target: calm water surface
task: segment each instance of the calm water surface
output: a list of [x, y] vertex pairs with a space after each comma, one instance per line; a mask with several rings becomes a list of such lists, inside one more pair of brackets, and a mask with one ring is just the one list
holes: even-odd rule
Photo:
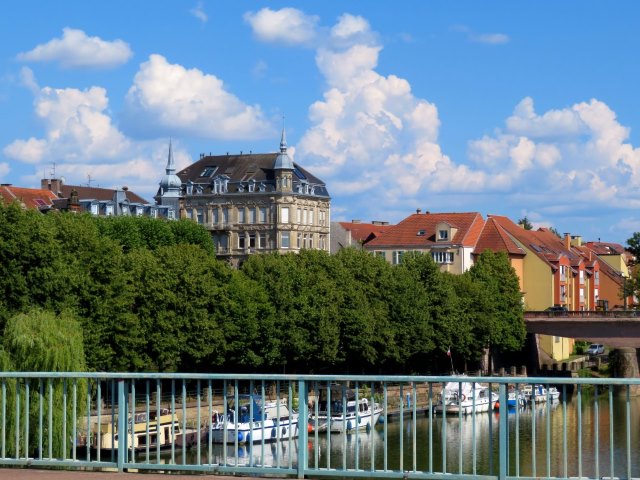
[[[597, 402], [592, 398], [583, 398], [581, 408], [575, 396], [566, 403], [541, 404], [509, 413], [509, 475], [563, 477], [567, 476], [608, 477], [627, 477], [630, 469], [632, 477], [640, 477], [640, 398], [632, 398], [628, 407], [625, 400], [616, 398], [610, 403], [608, 396], [600, 397]], [[498, 413], [480, 413], [475, 416], [475, 428], [472, 414], [465, 417], [449, 416], [443, 421], [442, 417], [419, 414], [415, 420], [410, 417], [396, 418], [384, 425], [379, 424], [369, 433], [363, 431], [349, 435], [310, 434], [308, 444], [309, 468], [319, 468], [412, 471], [476, 474], [498, 474], [499, 418]], [[236, 453], [234, 446], [213, 445], [210, 459], [208, 446], [204, 444], [199, 456], [200, 463], [221, 463], [245, 465], [297, 466], [297, 442], [293, 441], [240, 447]], [[193, 450], [187, 453], [186, 463], [198, 463], [198, 454]], [[173, 462], [182, 463], [181, 451], [175, 451]], [[162, 462], [172, 462], [170, 454], [163, 454]]]

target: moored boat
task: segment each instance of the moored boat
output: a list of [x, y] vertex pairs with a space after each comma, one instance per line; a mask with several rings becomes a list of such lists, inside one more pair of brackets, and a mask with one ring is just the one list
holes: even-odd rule
[[239, 400], [239, 408], [229, 408], [226, 415], [215, 411], [213, 413], [210, 432], [213, 443], [223, 443], [234, 444], [237, 440], [239, 444], [274, 441], [286, 439], [295, 438], [299, 435], [298, 422], [298, 413], [290, 409], [285, 399], [278, 401], [265, 401], [262, 406], [262, 399], [254, 395], [242, 395]]
[[309, 418], [309, 425], [312, 430], [327, 431], [334, 433], [351, 432], [362, 429], [369, 430], [374, 427], [383, 411], [382, 406], [375, 402], [371, 403], [367, 397], [361, 397], [356, 400], [355, 392], [349, 389], [343, 390], [332, 385], [329, 402], [324, 391], [320, 392], [323, 396], [318, 403], [318, 411], [317, 418], [313, 409]]
[[461, 412], [464, 414], [469, 414], [473, 412], [487, 412], [493, 409], [495, 404], [498, 400], [498, 394], [492, 391], [486, 386], [481, 384], [468, 382], [462, 380], [447, 382], [433, 411], [440, 413], [444, 412], [448, 414], [457, 414]]
[[[184, 429], [181, 421], [175, 416], [165, 411], [160, 415], [153, 413], [149, 415], [139, 414], [129, 418], [127, 424], [126, 445], [129, 450], [139, 451], [160, 449], [169, 449], [174, 445], [179, 448], [183, 445], [190, 447], [196, 444], [201, 431], [193, 428]], [[91, 449], [95, 451], [107, 452], [118, 449], [122, 437], [117, 430], [117, 424], [110, 421], [92, 425], [91, 438]]]

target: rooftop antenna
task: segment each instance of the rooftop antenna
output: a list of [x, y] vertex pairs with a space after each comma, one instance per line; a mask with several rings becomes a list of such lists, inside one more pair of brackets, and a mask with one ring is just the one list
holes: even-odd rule
[[52, 164], [52, 168], [50, 172], [52, 177], [52, 178], [56, 178], [56, 165], [54, 161]]
[[87, 185], [89, 187], [91, 187], [92, 178], [90, 173], [88, 173], [87, 176], [88, 180]]

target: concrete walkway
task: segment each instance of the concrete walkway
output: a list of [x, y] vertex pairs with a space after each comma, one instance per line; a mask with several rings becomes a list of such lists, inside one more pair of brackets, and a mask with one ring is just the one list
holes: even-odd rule
[[[45, 470], [18, 468], [0, 468], [0, 480], [135, 480], [192, 480], [196, 479], [201, 480], [229, 480], [234, 478], [233, 475], [222, 476], [220, 475], [188, 475], [164, 474], [101, 472], [72, 471], [52, 470]], [[259, 477], [237, 476], [235, 478], [251, 480]]]

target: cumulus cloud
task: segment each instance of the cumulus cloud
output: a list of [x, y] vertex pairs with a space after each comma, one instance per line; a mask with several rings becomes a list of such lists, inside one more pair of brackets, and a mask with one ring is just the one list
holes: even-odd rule
[[103, 40], [98, 37], [88, 37], [83, 30], [64, 28], [62, 38], [55, 38], [44, 44], [39, 45], [30, 51], [17, 54], [18, 60], [25, 62], [55, 62], [66, 68], [112, 68], [126, 63], [133, 54], [128, 44], [121, 40], [107, 41]]
[[200, 1], [194, 8], [190, 10], [191, 15], [192, 15], [203, 23], [206, 23], [208, 20], [208, 16], [204, 10], [204, 6], [202, 1]]
[[603, 102], [594, 99], [559, 109], [552, 109], [539, 114], [535, 111], [533, 99], [526, 97], [515, 107], [512, 115], [506, 119], [504, 130], [499, 128], [493, 136], [487, 136], [469, 143], [469, 158], [488, 173], [509, 172], [513, 188], [518, 190], [520, 195], [529, 195], [528, 200], [540, 204], [554, 204], [573, 204], [586, 205], [599, 202], [615, 208], [631, 208], [632, 202], [620, 194], [624, 191], [631, 191], [640, 186], [640, 150], [629, 143], [629, 129], [619, 123], [614, 112]]
[[243, 18], [251, 27], [255, 36], [262, 41], [280, 43], [292, 45], [299, 44], [309, 44], [315, 39], [317, 32], [317, 24], [319, 20], [318, 16], [307, 15], [300, 10], [293, 8], [283, 8], [279, 10], [273, 10], [269, 8], [264, 8], [256, 12], [249, 12], [245, 13]]
[[259, 105], [247, 105], [226, 89], [223, 81], [211, 74], [207, 74], [198, 69], [188, 69], [180, 65], [169, 63], [163, 56], [155, 54], [141, 65], [126, 96], [126, 123], [130, 129], [142, 134], [146, 131], [163, 132], [214, 139], [254, 139], [266, 137], [274, 133]]
[[2, 150], [6, 156], [23, 162], [37, 164], [46, 158], [61, 159], [71, 162], [115, 158], [128, 148], [128, 141], [114, 125], [106, 112], [108, 104], [105, 88], [93, 87], [83, 90], [69, 88], [65, 89], [56, 89], [44, 86], [38, 93], [34, 101], [36, 115], [42, 122], [45, 128], [45, 138], [32, 137], [26, 140], [17, 139]]
[[5, 162], [1, 162], [0, 165], [0, 178], [2, 178], [6, 176], [10, 171], [11, 170], [9, 164]]
[[315, 102], [308, 108], [311, 126], [298, 143], [298, 156], [304, 164], [330, 184], [332, 191], [351, 200], [370, 197], [383, 198], [387, 208], [407, 202], [430, 191], [475, 191], [491, 183], [505, 182], [503, 178], [492, 179], [464, 165], [457, 165], [441, 150], [438, 140], [440, 121], [437, 108], [433, 103], [415, 96], [408, 80], [395, 75], [384, 76], [376, 70], [382, 47], [366, 19], [345, 13], [328, 31], [328, 36], [316, 50], [316, 64], [326, 83], [326, 89], [322, 99]]

